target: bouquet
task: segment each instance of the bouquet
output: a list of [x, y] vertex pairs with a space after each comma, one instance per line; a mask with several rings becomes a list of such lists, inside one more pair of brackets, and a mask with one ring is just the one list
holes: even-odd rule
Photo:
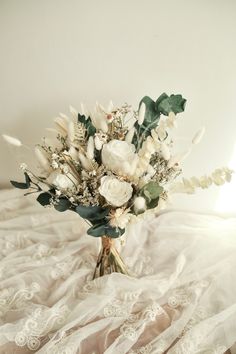
[[[97, 103], [91, 112], [82, 104], [80, 113], [70, 106], [71, 117], [61, 114], [54, 120], [55, 126], [51, 131], [54, 135], [54, 140], [49, 142], [44, 138], [41, 143], [34, 148], [40, 171], [33, 173], [25, 163], [21, 165], [25, 178], [24, 182], [10, 181], [14, 187], [22, 189], [30, 189], [27, 194], [38, 193], [37, 200], [42, 206], [53, 208], [60, 212], [70, 210], [78, 214], [88, 222], [89, 226], [87, 231], [88, 235], [101, 238], [102, 246], [95, 269], [93, 278], [114, 272], [129, 273], [115, 246], [114, 239], [118, 238], [124, 234], [128, 224], [151, 212], [155, 212], [163, 208], [170, 194], [175, 192], [194, 193], [196, 188], [207, 188], [212, 184], [221, 185], [231, 180], [232, 170], [225, 168], [215, 170], [210, 176], [184, 178], [174, 181], [182, 174], [181, 163], [189, 154], [193, 146], [199, 142], [204, 133], [204, 128], [200, 129], [195, 135], [188, 150], [178, 154], [173, 154], [173, 142], [171, 136], [171, 130], [176, 127], [177, 115], [184, 111], [186, 101], [180, 94], [167, 96], [164, 92], [156, 101], [147, 96], [142, 99], [136, 111], [128, 103], [116, 109], [111, 102], [106, 108]], [[5, 140], [17, 146], [23, 145], [18, 139], [4, 135]]]

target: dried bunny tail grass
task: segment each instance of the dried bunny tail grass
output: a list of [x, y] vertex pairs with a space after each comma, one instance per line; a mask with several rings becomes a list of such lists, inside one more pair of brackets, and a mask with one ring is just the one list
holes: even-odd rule
[[49, 172], [51, 169], [50, 163], [44, 151], [41, 150], [40, 146], [36, 146], [35, 149], [35, 153], [38, 163], [39, 161], [40, 167], [42, 167], [45, 172]]
[[73, 118], [77, 120], [78, 116], [78, 112], [74, 107], [70, 105], [69, 108], [69, 110]]
[[197, 188], [205, 189], [210, 187], [213, 184], [219, 186], [231, 181], [232, 175], [234, 171], [226, 167], [220, 169], [216, 169], [210, 176], [205, 175], [200, 177], [201, 178], [193, 177], [189, 178], [191, 179], [182, 178], [182, 181], [172, 184], [169, 191], [172, 193], [179, 193], [194, 194]]
[[192, 140], [192, 144], [196, 145], [197, 144], [201, 141], [205, 133], [205, 129], [206, 131], [205, 127], [202, 127], [194, 136]]
[[2, 134], [3, 139], [8, 143], [15, 146], [19, 147], [22, 146], [22, 142], [18, 139], [8, 135], [4, 134]]

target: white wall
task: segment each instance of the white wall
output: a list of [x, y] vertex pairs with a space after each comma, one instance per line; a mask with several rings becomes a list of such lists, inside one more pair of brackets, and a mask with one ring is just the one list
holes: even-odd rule
[[[164, 91], [168, 93], [182, 93], [188, 100], [185, 113], [179, 119], [179, 136], [189, 137], [202, 125], [206, 126], [207, 134], [201, 144], [195, 148], [191, 156], [185, 163], [184, 170], [187, 177], [208, 173], [216, 167], [228, 164], [233, 156], [236, 137], [236, 1], [232, 0], [139, 0], [18, 0], [0, 0], [0, 131], [18, 137], [31, 147], [44, 133], [44, 128], [51, 125], [51, 120], [59, 112], [67, 112], [69, 103], [78, 108], [81, 101], [91, 104], [96, 100], [106, 103], [111, 97], [116, 104], [127, 102], [137, 105], [140, 98], [147, 94], [155, 98]], [[0, 187], [7, 186], [9, 178], [18, 178], [22, 174], [17, 170], [16, 153], [0, 140]], [[214, 188], [210, 191], [202, 192], [193, 197], [179, 197], [175, 204], [180, 207], [189, 207], [200, 210], [214, 209], [219, 197], [218, 189]], [[235, 188], [233, 183], [226, 194], [234, 204], [229, 208], [236, 210], [235, 196]], [[228, 205], [227, 198], [224, 194], [224, 209]], [[24, 152], [21, 152], [18, 161], [23, 161]], [[179, 141], [179, 148], [184, 144]]]

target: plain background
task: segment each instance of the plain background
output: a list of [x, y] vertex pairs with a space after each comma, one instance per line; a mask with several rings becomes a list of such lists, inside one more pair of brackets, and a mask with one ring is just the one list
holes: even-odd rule
[[[236, 166], [236, 0], [230, 0], [139, 0], [0, 0], [0, 132], [19, 137], [26, 145], [32, 147], [45, 133], [45, 128], [52, 126], [52, 119], [60, 112], [68, 113], [69, 104], [78, 109], [81, 101], [91, 105], [97, 100], [104, 104], [111, 99], [118, 105], [127, 102], [137, 106], [140, 99], [146, 94], [156, 99], [162, 92], [183, 94], [188, 100], [185, 113], [180, 116], [177, 134], [180, 139], [176, 141], [176, 149], [181, 151], [186, 148], [195, 132], [202, 126], [206, 126], [206, 134], [200, 145], [196, 146], [191, 155], [183, 165], [185, 177], [198, 176], [209, 173], [215, 168], [227, 165]], [[206, 191], [200, 191], [194, 196], [179, 195], [174, 201], [174, 207], [208, 211], [236, 212], [236, 181], [221, 189], [214, 187]], [[25, 160], [29, 163], [33, 158], [27, 149], [18, 152], [0, 139], [0, 188], [10, 187], [8, 180], [22, 178], [17, 164]]]

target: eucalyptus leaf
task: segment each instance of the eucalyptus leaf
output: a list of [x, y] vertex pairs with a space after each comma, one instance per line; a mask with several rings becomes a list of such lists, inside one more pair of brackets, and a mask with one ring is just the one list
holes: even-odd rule
[[159, 202], [159, 197], [155, 198], [157, 199], [154, 199], [147, 203], [147, 208], [150, 209], [156, 208]]
[[141, 126], [140, 127], [137, 121], [135, 124], [135, 126], [139, 133], [138, 135], [144, 134], [144, 136], [146, 136], [150, 135], [151, 130], [157, 126], [160, 116], [159, 112], [156, 108], [156, 103], [148, 96], [144, 96], [146, 97], [143, 97], [139, 104], [139, 109], [142, 103], [146, 104], [145, 105], [145, 113], [144, 120]]
[[90, 117], [86, 118], [85, 115], [78, 114], [78, 121], [84, 125], [87, 131], [87, 138], [94, 135], [96, 133], [96, 129], [93, 125]]
[[50, 199], [51, 201], [52, 196], [51, 194], [47, 192], [44, 192], [38, 195], [40, 196], [37, 197], [37, 201], [43, 206], [49, 205], [50, 203]]
[[89, 220], [94, 221], [102, 219], [108, 215], [110, 209], [108, 208], [103, 208], [99, 206], [88, 206], [78, 205], [75, 209], [76, 212], [83, 218]]
[[186, 101], [187, 100], [183, 98], [182, 95], [178, 94], [175, 95], [173, 94], [169, 96], [164, 93], [157, 99], [156, 104], [156, 109], [161, 113], [165, 115], [167, 115], [171, 112], [174, 112], [175, 114], [183, 112], [185, 108]]
[[163, 191], [163, 187], [161, 187], [158, 183], [154, 181], [151, 181], [144, 185], [140, 191], [140, 194], [142, 194], [144, 198], [145, 198], [147, 202], [150, 202], [152, 200], [154, 200], [159, 197], [159, 196]]
[[97, 237], [107, 236], [113, 238], [117, 238], [121, 236], [125, 231], [125, 229], [111, 227], [109, 224], [99, 224], [93, 226], [87, 230], [87, 233], [92, 236]]
[[58, 203], [55, 206], [54, 204], [54, 208], [58, 211], [63, 212], [69, 209], [70, 209], [71, 205], [71, 202], [66, 198], [60, 198]]
[[27, 189], [31, 186], [30, 185], [31, 180], [29, 176], [26, 172], [24, 174], [25, 178], [25, 182], [21, 182], [13, 181], [11, 179], [10, 183], [16, 188], [23, 189]]

